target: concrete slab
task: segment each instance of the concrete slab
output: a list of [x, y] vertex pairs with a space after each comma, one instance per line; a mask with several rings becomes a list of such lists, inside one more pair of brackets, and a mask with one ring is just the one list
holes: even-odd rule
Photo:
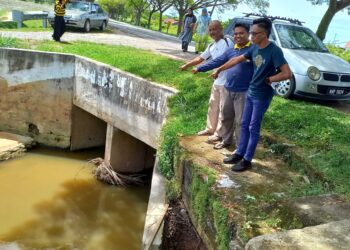
[[301, 229], [292, 230], [285, 232], [261, 236], [251, 239], [247, 244], [245, 248], [247, 250], [253, 250], [257, 249], [262, 250], [278, 250], [282, 249], [305, 250], [325, 249], [330, 250], [348, 250], [350, 245], [350, 220], [343, 220], [341, 221], [333, 222], [317, 226], [308, 227]]
[[151, 187], [151, 191], [146, 215], [145, 224], [142, 242], [142, 249], [145, 250], [152, 249], [156, 249], [160, 247], [160, 245], [156, 245], [161, 242], [158, 240], [154, 241], [161, 236], [162, 230], [160, 230], [164, 217], [168, 207], [166, 200], [165, 186], [166, 182], [165, 178], [159, 173], [158, 168], [158, 161], [157, 159], [154, 168]]

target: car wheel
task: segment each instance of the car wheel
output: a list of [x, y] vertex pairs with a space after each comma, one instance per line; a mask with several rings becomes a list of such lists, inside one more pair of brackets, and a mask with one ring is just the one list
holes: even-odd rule
[[295, 89], [295, 81], [293, 75], [292, 78], [284, 81], [279, 82], [275, 89], [276, 94], [284, 98], [289, 98], [293, 96]]
[[106, 21], [103, 21], [99, 29], [102, 31], [104, 31], [106, 27]]
[[90, 20], [86, 20], [84, 26], [84, 31], [86, 32], [90, 32], [91, 27], [90, 22]]

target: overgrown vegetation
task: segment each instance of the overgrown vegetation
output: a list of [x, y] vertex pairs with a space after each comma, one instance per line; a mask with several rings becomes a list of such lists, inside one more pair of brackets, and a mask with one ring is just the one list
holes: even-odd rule
[[329, 51], [333, 54], [342, 58], [346, 61], [350, 63], [350, 50], [344, 50], [344, 49], [337, 46], [331, 45], [326, 46], [328, 47]]
[[17, 47], [17, 39], [13, 38], [5, 37], [1, 35], [0, 36], [0, 47], [10, 47], [12, 48]]
[[225, 208], [223, 206], [216, 196], [214, 192], [209, 191], [216, 182], [216, 175], [214, 171], [209, 168], [193, 165], [191, 168], [191, 173], [192, 177], [190, 191], [190, 203], [192, 208], [199, 223], [202, 228], [207, 228], [207, 224], [208, 218], [213, 218], [214, 225], [215, 231], [215, 238], [217, 246], [219, 250], [225, 250], [229, 248], [230, 238], [230, 232], [228, 210]]

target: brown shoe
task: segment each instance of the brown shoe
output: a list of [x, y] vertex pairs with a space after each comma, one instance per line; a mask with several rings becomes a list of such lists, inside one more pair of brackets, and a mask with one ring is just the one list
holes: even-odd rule
[[213, 134], [209, 131], [211, 130], [206, 129], [204, 130], [203, 130], [197, 133], [198, 136], [205, 136]]
[[213, 148], [216, 149], [221, 149], [226, 148], [230, 146], [230, 144], [227, 144], [222, 141], [220, 142], [216, 144], [215, 144]]
[[211, 143], [216, 142], [221, 140], [222, 139], [218, 136], [216, 135], [212, 135], [208, 137], [207, 142]]

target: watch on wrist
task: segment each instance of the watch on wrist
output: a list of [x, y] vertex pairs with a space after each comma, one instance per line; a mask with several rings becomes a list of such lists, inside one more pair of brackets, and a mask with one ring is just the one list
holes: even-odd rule
[[267, 77], [265, 80], [266, 83], [270, 85], [272, 82], [271, 83], [270, 77]]

